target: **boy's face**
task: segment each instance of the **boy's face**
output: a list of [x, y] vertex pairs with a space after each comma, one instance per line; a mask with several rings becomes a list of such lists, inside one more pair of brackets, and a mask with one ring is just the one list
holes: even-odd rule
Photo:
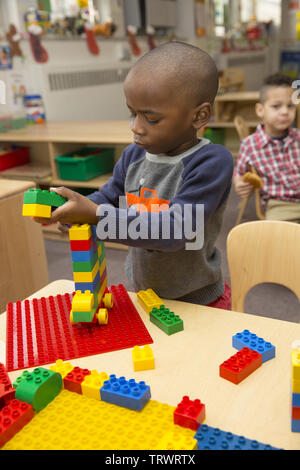
[[201, 127], [198, 123], [197, 118], [197, 106], [194, 107], [180, 96], [180, 93], [176, 93], [177, 89], [171, 86], [166, 77], [161, 76], [157, 74], [155, 80], [149, 78], [149, 76], [141, 72], [134, 71], [129, 73], [125, 81], [124, 89], [127, 105], [131, 114], [131, 129], [133, 133], [134, 142], [140, 147], [153, 154], [165, 154], [171, 156], [177, 155], [187, 150], [198, 143], [197, 134], [197, 129]]
[[274, 137], [279, 137], [285, 134], [286, 130], [290, 127], [295, 118], [296, 108], [292, 101], [293, 89], [286, 86], [280, 86], [276, 87], [275, 86], [267, 90], [264, 103], [257, 103], [256, 108], [256, 113], [262, 120], [264, 124], [266, 133]]

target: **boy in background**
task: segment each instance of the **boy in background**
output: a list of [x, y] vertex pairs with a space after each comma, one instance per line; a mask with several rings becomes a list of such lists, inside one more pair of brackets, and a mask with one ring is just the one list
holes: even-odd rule
[[[180, 300], [230, 309], [231, 303], [230, 288], [224, 282], [221, 270], [221, 255], [215, 244], [222, 222], [226, 202], [231, 186], [233, 170], [233, 160], [231, 155], [224, 147], [210, 143], [207, 139], [198, 139], [197, 132], [208, 123], [211, 117], [212, 107], [218, 88], [218, 74], [215, 64], [209, 55], [196, 47], [180, 42], [168, 42], [143, 55], [134, 65], [125, 80], [124, 87], [127, 105], [131, 116], [131, 127], [134, 142], [126, 148], [114, 168], [113, 175], [108, 183], [87, 198], [66, 188], [50, 188], [69, 200], [54, 211], [49, 223], [58, 222], [63, 224], [86, 223], [97, 225], [97, 236], [111, 242], [126, 244], [130, 247], [126, 263], [126, 273], [135, 291], [151, 288], [162, 298]], [[182, 227], [189, 221], [197, 242], [204, 235], [202, 244], [188, 249], [188, 239]], [[129, 229], [135, 222], [145, 236], [136, 238]], [[204, 208], [204, 225], [199, 226], [197, 217], [199, 207]], [[171, 222], [168, 237], [163, 236], [166, 217]], [[103, 223], [116, 229], [103, 233]], [[189, 205], [189, 212], [184, 211]], [[121, 233], [120, 222], [123, 228]]]
[[295, 91], [292, 87], [292, 81], [289, 77], [279, 74], [275, 74], [266, 78], [260, 91], [260, 99], [256, 106], [256, 112], [262, 123], [257, 128], [255, 132], [247, 137], [242, 141], [234, 173], [234, 184], [237, 194], [243, 198], [249, 196], [253, 188], [252, 184], [243, 181], [243, 175], [254, 167], [262, 182], [261, 199], [265, 209], [265, 216], [267, 220], [280, 220], [300, 223], [300, 130], [292, 127], [296, 114], [296, 105], [293, 101], [293, 95]]

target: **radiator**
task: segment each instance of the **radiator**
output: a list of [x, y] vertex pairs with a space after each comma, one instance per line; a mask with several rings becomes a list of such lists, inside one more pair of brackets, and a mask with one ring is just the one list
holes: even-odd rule
[[91, 120], [117, 120], [128, 119], [129, 113], [125, 101], [123, 90], [123, 82], [130, 68], [129, 66], [124, 65], [116, 67], [98, 68], [94, 66], [87, 67], [86, 64], [81, 67], [50, 67], [39, 68], [41, 83], [42, 93], [47, 119], [47, 120], [56, 121], [66, 120], [70, 121]]

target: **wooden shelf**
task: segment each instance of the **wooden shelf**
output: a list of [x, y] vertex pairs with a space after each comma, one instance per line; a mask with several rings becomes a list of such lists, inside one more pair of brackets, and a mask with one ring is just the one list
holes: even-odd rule
[[66, 186], [70, 187], [89, 188], [95, 188], [97, 189], [101, 187], [106, 183], [107, 183], [112, 175], [112, 173], [108, 173], [108, 174], [101, 175], [97, 177], [87, 181], [78, 181], [64, 180], [57, 178], [52, 178], [52, 180], [51, 184], [55, 186]]

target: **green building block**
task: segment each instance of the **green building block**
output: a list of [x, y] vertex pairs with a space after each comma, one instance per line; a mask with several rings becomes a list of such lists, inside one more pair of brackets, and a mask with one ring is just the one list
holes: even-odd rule
[[98, 307], [98, 306], [94, 307], [93, 307], [91, 311], [83, 312], [73, 312], [73, 322], [92, 322], [93, 319], [95, 314]]
[[61, 391], [63, 384], [62, 376], [58, 373], [44, 368], [39, 367], [34, 369], [32, 372], [25, 375], [20, 381], [16, 389], [15, 398], [21, 401], [31, 404], [35, 411], [39, 411], [46, 407]]
[[163, 305], [159, 309], [155, 307], [151, 310], [150, 315], [150, 321], [157, 326], [168, 335], [171, 335], [175, 333], [183, 330], [183, 320], [177, 315], [176, 315]]
[[46, 190], [42, 190], [37, 188], [32, 188], [27, 190], [24, 194], [24, 198], [23, 203], [26, 204], [38, 204], [50, 206], [54, 207], [58, 207], [64, 204], [68, 200], [55, 192], [50, 192]]
[[16, 389], [22, 380], [27, 377], [28, 373], [29, 374], [31, 373], [27, 370], [24, 370], [20, 376], [16, 378], [16, 379], [13, 383], [13, 388], [15, 388]]

